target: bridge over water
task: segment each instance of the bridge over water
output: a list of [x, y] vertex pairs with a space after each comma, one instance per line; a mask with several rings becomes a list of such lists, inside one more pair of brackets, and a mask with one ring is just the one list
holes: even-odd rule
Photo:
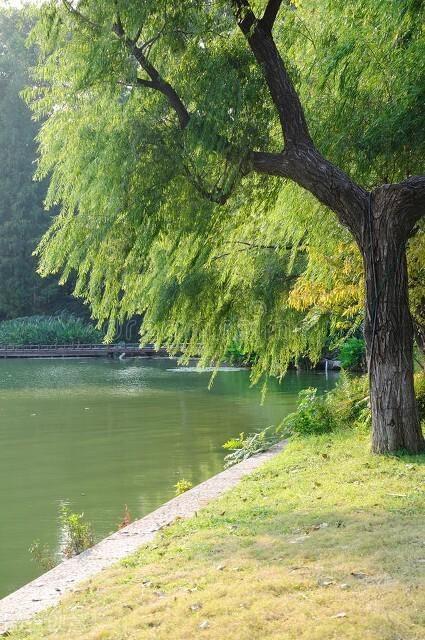
[[77, 344], [57, 345], [45, 345], [41, 344], [0, 346], [0, 358], [37, 358], [60, 357], [114, 357], [125, 356], [132, 357], [136, 356], [147, 357], [165, 357], [169, 355], [165, 349], [161, 349], [157, 350], [153, 344], [147, 344], [143, 346], [136, 344]]

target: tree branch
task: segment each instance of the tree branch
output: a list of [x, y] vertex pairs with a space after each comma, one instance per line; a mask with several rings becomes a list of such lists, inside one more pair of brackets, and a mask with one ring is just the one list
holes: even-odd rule
[[248, 160], [252, 169], [257, 173], [276, 176], [290, 179], [314, 195], [319, 201], [337, 214], [340, 222], [351, 230], [357, 241], [360, 241], [362, 225], [360, 223], [367, 209], [368, 195], [367, 191], [355, 183], [340, 169], [328, 161], [311, 145], [299, 145], [295, 147], [287, 147], [282, 153], [252, 152]]
[[117, 18], [117, 22], [113, 25], [112, 30], [118, 38], [122, 40], [139, 64], [149, 77], [151, 81], [138, 79], [138, 84], [152, 88], [157, 90], [165, 96], [169, 104], [175, 112], [178, 118], [181, 129], [184, 129], [188, 124], [190, 119], [190, 115], [183, 102], [171, 84], [165, 80], [154, 66], [148, 59], [145, 52], [146, 44], [138, 47], [135, 40], [127, 37], [124, 31], [121, 20]]
[[[265, 245], [253, 245], [238, 249], [235, 251], [231, 251], [223, 253], [213, 257], [211, 261], [214, 261], [235, 255], [235, 253], [243, 253], [248, 252], [254, 249], [271, 250], [276, 250], [280, 247], [269, 246]], [[298, 279], [299, 275], [297, 274], [290, 274], [284, 279], [290, 281]]]
[[97, 32], [101, 31], [101, 26], [91, 20], [86, 16], [76, 9], [69, 0], [62, 0], [62, 3], [68, 12], [74, 16], [78, 20], [82, 23], [89, 27], [93, 30]]
[[262, 26], [267, 30], [271, 32], [273, 28], [275, 21], [283, 0], [269, 0], [261, 20]]
[[401, 198], [401, 204], [400, 206], [407, 222], [413, 226], [417, 222], [425, 215], [425, 175], [413, 176], [393, 186], [399, 190]]
[[[250, 249], [257, 249], [255, 248], [262, 249], [277, 250], [279, 247], [279, 245], [262, 245], [245, 241], [234, 241], [233, 244], [237, 244], [246, 246]], [[232, 244], [232, 242], [229, 243]]]
[[[278, 51], [270, 30], [262, 21], [257, 19], [250, 6], [248, 0], [232, 0], [238, 25], [245, 37], [257, 61], [262, 69], [274, 104], [278, 113], [284, 139], [286, 145], [293, 145], [301, 143], [308, 144], [312, 143], [302, 106], [282, 59]], [[276, 9], [275, 2], [271, 1], [270, 6]]]
[[204, 184], [201, 178], [192, 172], [186, 164], [182, 162], [182, 166], [185, 174], [190, 183], [194, 186], [198, 193], [211, 202], [216, 204], [223, 205], [226, 203], [233, 191], [233, 183], [227, 190], [219, 189], [218, 186], [218, 181], [212, 190], [209, 190]]
[[125, 36], [125, 33], [123, 25], [119, 11], [118, 4], [117, 0], [115, 0], [114, 5], [115, 3], [116, 11], [116, 22], [114, 25], [113, 29], [115, 29], [115, 33], [121, 38]]
[[175, 112], [178, 118], [181, 129], [183, 129], [188, 125], [190, 118], [189, 112], [181, 99], [171, 84], [164, 80], [157, 70], [147, 58], [142, 48], [132, 45], [132, 49], [134, 56], [141, 66], [149, 76], [154, 87], [166, 97], [169, 104]]
[[156, 88], [156, 86], [154, 82], [150, 80], [144, 79], [137, 77], [136, 82], [137, 85], [154, 89]]
[[267, 19], [264, 26], [263, 20], [257, 19], [250, 6], [249, 0], [231, 0], [233, 5], [237, 22], [262, 70], [274, 104], [278, 113], [285, 144], [284, 153], [276, 154], [253, 152], [250, 157], [253, 170], [262, 173], [289, 178], [312, 193], [320, 202], [336, 212], [341, 223], [349, 228], [359, 242], [361, 235], [361, 231], [367, 208], [367, 192], [358, 185], [341, 170], [323, 157], [315, 147], [309, 131], [300, 99], [294, 87], [268, 27], [279, 9], [280, 3], [275, 0], [270, 0], [266, 8]]
[[150, 80], [144, 79], [137, 77], [135, 83], [131, 82], [127, 82], [122, 80], [117, 80], [118, 84], [124, 86], [128, 88], [145, 87], [153, 89], [157, 89], [154, 83]]
[[[244, 248], [238, 249], [236, 253], [246, 252], [254, 249], [265, 250], [269, 250], [276, 251], [280, 249], [285, 249], [285, 251], [292, 251], [295, 246], [291, 243], [284, 245], [286, 246], [276, 245], [272, 245], [258, 244], [245, 241], [240, 241], [237, 240], [233, 241], [228, 241], [224, 244], [230, 244], [243, 245]], [[214, 257], [213, 260], [217, 260], [234, 254], [235, 253], [230, 251]], [[292, 277], [297, 279], [298, 275], [293, 275]]]

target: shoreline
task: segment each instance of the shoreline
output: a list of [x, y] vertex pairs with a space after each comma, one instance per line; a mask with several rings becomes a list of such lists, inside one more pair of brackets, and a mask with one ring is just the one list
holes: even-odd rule
[[58, 603], [63, 595], [75, 591], [78, 585], [135, 552], [143, 545], [151, 542], [158, 532], [173, 523], [176, 519], [189, 518], [212, 501], [237, 485], [240, 480], [277, 455], [286, 447], [286, 440], [271, 448], [219, 473], [184, 493], [170, 500], [154, 511], [102, 540], [91, 548], [77, 556], [64, 561], [49, 571], [0, 600], [0, 635], [7, 634], [16, 624], [30, 620], [34, 615]]

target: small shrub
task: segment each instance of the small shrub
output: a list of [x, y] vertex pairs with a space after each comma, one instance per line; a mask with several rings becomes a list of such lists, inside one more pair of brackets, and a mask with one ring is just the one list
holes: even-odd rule
[[231, 452], [225, 456], [224, 463], [225, 468], [232, 466], [256, 454], [267, 450], [282, 439], [282, 435], [276, 426], [270, 426], [259, 432], [248, 434], [240, 433], [238, 438], [233, 438], [223, 444], [223, 448]]
[[189, 481], [185, 479], [181, 479], [174, 485], [176, 497], [191, 489], [193, 486], [192, 482]]
[[237, 340], [232, 340], [228, 346], [226, 352], [225, 356], [225, 360], [233, 364], [240, 364], [246, 362], [247, 356], [245, 352], [241, 343]]
[[62, 553], [65, 558], [70, 558], [79, 554], [93, 546], [94, 542], [94, 535], [91, 524], [85, 521], [83, 513], [78, 514], [71, 511], [67, 505], [63, 504], [60, 508], [59, 520], [62, 531]]
[[59, 515], [59, 522], [61, 530], [62, 544], [59, 552], [55, 553], [47, 544], [43, 545], [39, 540], [34, 541], [29, 549], [32, 558], [42, 569], [46, 571], [51, 569], [58, 564], [61, 560], [70, 558], [79, 554], [94, 545], [94, 536], [91, 524], [84, 521], [84, 514], [73, 513], [66, 504], [60, 506]]
[[340, 349], [339, 358], [342, 367], [347, 370], [365, 370], [365, 343], [363, 339], [353, 337], [348, 339], [347, 339]]
[[316, 435], [333, 431], [337, 426], [337, 422], [328, 403], [327, 397], [323, 396], [317, 397], [317, 389], [311, 388], [299, 392], [299, 402], [297, 411], [285, 417], [283, 421], [277, 426], [270, 426], [260, 432], [248, 434], [240, 433], [239, 437], [231, 439], [224, 444], [223, 448], [231, 452], [225, 458], [224, 463], [226, 468], [242, 461], [256, 454], [267, 450], [285, 437], [292, 435]]
[[281, 426], [281, 430], [289, 434], [302, 436], [317, 435], [333, 431], [337, 427], [337, 422], [327, 402], [327, 396], [317, 396], [317, 389], [313, 388], [309, 388], [299, 392], [299, 401], [297, 411], [287, 416], [283, 421]]
[[37, 540], [33, 542], [29, 548], [32, 560], [38, 564], [44, 571], [48, 571], [57, 565], [57, 560], [56, 560], [52, 551], [48, 545], [42, 545], [40, 541]]

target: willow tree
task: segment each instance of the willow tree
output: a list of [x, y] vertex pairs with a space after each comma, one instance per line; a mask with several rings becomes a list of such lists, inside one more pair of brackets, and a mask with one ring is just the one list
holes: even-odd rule
[[292, 3], [279, 0], [184, 0], [175, 1], [59, 0], [44, 3], [32, 40], [39, 45], [40, 59], [29, 98], [37, 115], [48, 118], [41, 131], [38, 177], [51, 175], [47, 205], [61, 204], [62, 209], [40, 247], [42, 273], [62, 272], [63, 280], [74, 270], [78, 273], [76, 293], [90, 302], [95, 316], [110, 323], [136, 313], [144, 313], [143, 338], [166, 342], [171, 350], [185, 341], [187, 356], [202, 348], [203, 359], [218, 361], [235, 334], [255, 359], [253, 376], [283, 374], [291, 358], [306, 354], [316, 358], [328, 329], [318, 314], [305, 314], [293, 300], [302, 293], [301, 278], [314, 275], [314, 252], [333, 252], [337, 244], [355, 242], [363, 259], [366, 292], [365, 319], [373, 426], [373, 451], [384, 452], [403, 448], [415, 453], [424, 447], [414, 396], [412, 354], [413, 333], [408, 298], [406, 246], [425, 210], [425, 177], [418, 175], [424, 148], [424, 41], [422, 27], [423, 1], [343, 0]]

